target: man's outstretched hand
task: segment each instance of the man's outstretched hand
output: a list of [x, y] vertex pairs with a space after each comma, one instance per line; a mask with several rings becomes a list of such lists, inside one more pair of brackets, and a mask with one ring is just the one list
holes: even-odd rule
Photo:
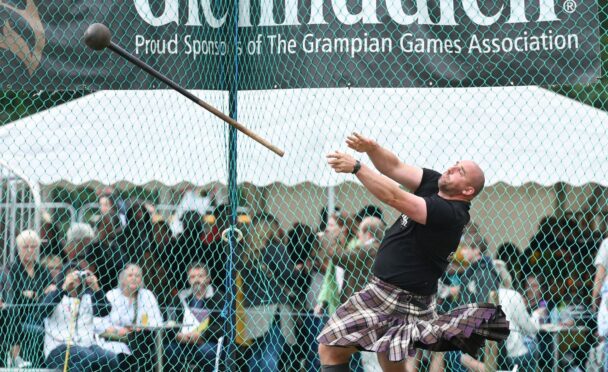
[[328, 164], [333, 168], [335, 172], [340, 173], [352, 173], [354, 169], [356, 161], [354, 157], [345, 153], [336, 151], [331, 153], [326, 156], [328, 160]]
[[347, 137], [346, 142], [347, 146], [352, 149], [358, 152], [366, 153], [374, 149], [378, 144], [373, 140], [365, 137], [358, 133], [354, 132], [349, 136]]

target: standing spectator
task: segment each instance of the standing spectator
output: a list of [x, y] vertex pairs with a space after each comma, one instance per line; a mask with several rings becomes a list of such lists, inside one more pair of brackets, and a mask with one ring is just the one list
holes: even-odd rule
[[[162, 219], [154, 222], [153, 227], [153, 242], [152, 249], [148, 252], [146, 252], [142, 263], [142, 268], [144, 275], [144, 281], [152, 292], [156, 294], [161, 307], [169, 305], [172, 301], [173, 295], [177, 294], [178, 286], [173, 274], [178, 270], [175, 264], [176, 260], [174, 255], [175, 253], [176, 242], [172, 235], [170, 227], [166, 221]], [[179, 260], [184, 260], [180, 256]]]
[[222, 337], [223, 318], [221, 312], [224, 306], [224, 294], [218, 291], [213, 287], [208, 267], [201, 263], [194, 263], [187, 269], [189, 288], [179, 292], [176, 305], [177, 312], [176, 320], [183, 325], [176, 335], [175, 340], [170, 343], [166, 351], [169, 371], [181, 371], [183, 366], [187, 366], [193, 363], [204, 372], [214, 371], [218, 350], [218, 343]]
[[[5, 305], [5, 301], [8, 293], [8, 271], [6, 267], [0, 267], [0, 355], [2, 356], [7, 355], [9, 346], [7, 340], [7, 332], [8, 328], [6, 323], [8, 322], [8, 317], [7, 310]], [[7, 362], [4, 357], [0, 357], [0, 367], [6, 367], [5, 363]]]
[[118, 237], [117, 240], [119, 246], [126, 256], [125, 261], [136, 262], [143, 257], [144, 252], [151, 248], [153, 236], [153, 228], [151, 215], [144, 203], [139, 201], [134, 201], [127, 211], [127, 223]]
[[[348, 247], [344, 250], [335, 252], [332, 257], [332, 262], [336, 265], [344, 269], [344, 283], [341, 293], [341, 303], [343, 303], [355, 293], [363, 289], [372, 275], [371, 270], [376, 254], [377, 250], [384, 235], [385, 226], [381, 219], [374, 217], [364, 217], [358, 225], [358, 229], [356, 237], [356, 245]], [[380, 366], [378, 364], [376, 356], [372, 353], [362, 353], [361, 356], [365, 371], [379, 370]], [[340, 245], [335, 246], [339, 249]]]
[[118, 206], [115, 198], [111, 194], [102, 194], [99, 198], [99, 204], [100, 212], [102, 216], [108, 215], [112, 217], [112, 218], [117, 217], [116, 221], [120, 224], [115, 228], [120, 228], [126, 226], [126, 217], [124, 213], [121, 213], [119, 206]]
[[[250, 227], [250, 231], [246, 236], [246, 243], [241, 252], [237, 264], [237, 326], [237, 343], [245, 353], [249, 372], [264, 371], [278, 371], [279, 358], [286, 342], [295, 343], [294, 321], [290, 308], [287, 304], [287, 291], [286, 284], [292, 282], [296, 274], [295, 265], [291, 262], [286, 248], [275, 234], [277, 230], [278, 221], [271, 215], [261, 213], [254, 216]], [[242, 293], [242, 303], [239, 299], [239, 292]]]
[[501, 280], [501, 285], [498, 293], [499, 301], [507, 318], [510, 322], [509, 326], [512, 331], [506, 341], [506, 349], [507, 353], [508, 369], [513, 369], [516, 365], [520, 371], [536, 371], [538, 353], [537, 355], [538, 346], [536, 340], [536, 335], [539, 329], [539, 318], [547, 316], [546, 309], [539, 309], [536, 316], [532, 316], [527, 310], [524, 298], [520, 293], [512, 289], [512, 278], [504, 261], [496, 260], [494, 264]]
[[[132, 368], [136, 366], [138, 371], [151, 370], [153, 366], [154, 350], [151, 346], [154, 342], [149, 331], [136, 328], [140, 326], [160, 326], [164, 321], [155, 295], [143, 287], [141, 268], [135, 264], [129, 264], [119, 273], [119, 287], [109, 291], [106, 295], [107, 299], [111, 306], [111, 312], [105, 317], [95, 319], [96, 332], [108, 340], [101, 345], [106, 349], [118, 355], [121, 360], [127, 360], [126, 365]], [[127, 357], [132, 354], [132, 358]]]
[[[292, 283], [288, 283], [286, 289], [288, 292], [288, 302], [291, 307], [293, 312], [299, 315], [295, 316], [297, 342], [291, 347], [287, 344], [281, 359], [283, 366], [294, 365], [297, 361], [301, 361], [306, 358], [307, 348], [306, 338], [307, 332], [306, 326], [307, 310], [312, 309], [307, 307], [306, 296], [310, 283], [312, 277], [310, 261], [309, 260], [313, 253], [313, 249], [315, 242], [315, 235], [311, 227], [302, 223], [294, 223], [292, 227], [287, 234], [287, 250], [290, 263], [295, 265], [296, 271]], [[297, 364], [296, 369], [302, 367]]]
[[[450, 293], [453, 298], [458, 304], [462, 305], [470, 303], [485, 303], [489, 302], [491, 292], [497, 292], [499, 287], [499, 280], [491, 258], [484, 253], [487, 251], [487, 244], [483, 238], [477, 234], [464, 234], [465, 237], [460, 246], [460, 250], [464, 258], [469, 264], [467, 268], [463, 273], [461, 277], [461, 284], [450, 288]], [[465, 371], [465, 367], [471, 369], [476, 369], [480, 368], [481, 363], [468, 355], [464, 354], [460, 351], [451, 351], [446, 353], [444, 357], [447, 365], [454, 371]]]
[[320, 248], [321, 259], [327, 266], [325, 272], [324, 281], [319, 294], [318, 300], [318, 304], [314, 312], [320, 315], [324, 314], [328, 316], [332, 314], [340, 304], [340, 293], [342, 286], [344, 270], [333, 263], [333, 258], [334, 252], [340, 251], [341, 252], [346, 244], [347, 233], [344, 224], [344, 219], [337, 215], [331, 215], [328, 219], [325, 231], [320, 234]]
[[[343, 213], [330, 215], [327, 221], [325, 230], [319, 235], [320, 241], [319, 257], [324, 269], [324, 275], [322, 284], [317, 297], [317, 304], [313, 312], [317, 317], [317, 324], [321, 331], [330, 317], [341, 304], [341, 292], [343, 287], [345, 270], [333, 262], [335, 254], [340, 254], [346, 250], [348, 232], [345, 223], [347, 216]], [[349, 363], [354, 371], [358, 372], [362, 371], [361, 358], [361, 353], [354, 354]], [[312, 361], [315, 365], [320, 363], [318, 356]], [[315, 339], [314, 347], [316, 350], [318, 343]]]
[[382, 222], [382, 212], [380, 208], [376, 206], [372, 205], [367, 205], [357, 212], [354, 216], [350, 217], [344, 218], [346, 229], [346, 246], [347, 250], [351, 250], [355, 247], [361, 243], [357, 235], [359, 231], [359, 227], [362, 220], [366, 217], [374, 217], [379, 218]]
[[[107, 301], [104, 293], [100, 287], [96, 276], [89, 272], [80, 270], [76, 264], [70, 263], [63, 268], [58, 284], [59, 289], [49, 292], [43, 300], [42, 316], [44, 320], [45, 336], [44, 342], [45, 364], [47, 368], [63, 369], [66, 362], [70, 371], [113, 371], [118, 369], [118, 360], [115, 354], [105, 350], [97, 345], [94, 324], [94, 316], [106, 316], [111, 311], [111, 306]], [[69, 351], [69, 358], [65, 357]]]
[[523, 265], [522, 270], [524, 275], [528, 275], [537, 271], [537, 260], [546, 250], [553, 249], [557, 235], [560, 229], [557, 218], [553, 216], [546, 216], [541, 219], [538, 230], [531, 240], [528, 247], [523, 251]]
[[322, 307], [318, 305], [318, 298], [322, 288], [329, 261], [322, 246], [324, 238], [324, 232], [315, 234], [312, 244], [311, 254], [305, 259], [302, 269], [307, 275], [307, 279], [306, 292], [302, 299], [305, 301], [304, 308], [302, 336], [305, 358], [305, 371], [310, 372], [319, 371], [320, 367], [320, 362], [317, 351], [318, 347], [317, 336], [321, 331], [327, 319], [327, 315], [322, 311]]
[[[366, 285], [371, 274], [371, 269], [377, 250], [382, 239], [383, 239], [385, 226], [379, 218], [373, 217], [365, 217], [359, 224], [359, 229], [357, 232], [357, 240], [358, 244], [349, 249], [334, 252], [332, 258], [332, 262], [345, 270], [344, 275], [344, 283], [341, 293], [341, 304], [355, 293], [361, 290]], [[336, 248], [340, 248], [339, 244]]]
[[325, 231], [327, 227], [327, 225], [331, 217], [339, 215], [341, 212], [341, 207], [337, 206], [334, 207], [334, 211], [332, 213], [328, 213], [328, 207], [326, 206], [321, 209], [320, 216], [320, 220], [319, 227], [318, 231], [321, 232]]
[[521, 271], [523, 258], [518, 247], [514, 244], [510, 242], [506, 242], [498, 246], [496, 258], [506, 263], [511, 277], [514, 281], [514, 287], [521, 288]]
[[[18, 235], [16, 239], [18, 251], [18, 258], [10, 267], [8, 274], [8, 296], [6, 300], [10, 304], [9, 317], [10, 321], [9, 334], [11, 349], [8, 366], [19, 367], [27, 367], [32, 363], [24, 361], [20, 355], [20, 346], [23, 342], [28, 344], [28, 351], [32, 352], [36, 347], [37, 339], [32, 334], [24, 332], [25, 324], [34, 322], [34, 314], [39, 311], [38, 305], [41, 299], [48, 293], [56, 289], [48, 270], [39, 264], [40, 237], [34, 230], [25, 230]], [[28, 358], [39, 364], [43, 357], [34, 352]]]
[[42, 257], [49, 255], [58, 255], [61, 251], [61, 240], [58, 231], [59, 230], [57, 222], [53, 220], [51, 213], [44, 211], [41, 214], [41, 220], [42, 224], [40, 230], [40, 236], [41, 242], [40, 253]]
[[593, 309], [597, 309], [601, 299], [601, 290], [606, 278], [606, 274], [608, 267], [608, 239], [602, 240], [602, 242], [595, 258], [594, 264], [596, 268], [596, 271], [594, 279], [594, 285], [592, 295], [592, 305]]
[[104, 214], [97, 223], [97, 239], [86, 247], [84, 257], [88, 264], [88, 269], [98, 276], [103, 290], [107, 292], [118, 286], [118, 274], [123, 267], [125, 262], [125, 255], [120, 246], [117, 244], [116, 239], [118, 234], [117, 227], [120, 226], [116, 215]]
[[176, 249], [175, 253], [177, 257], [176, 268], [179, 275], [178, 282], [178, 287], [183, 288], [187, 282], [186, 271], [188, 263], [200, 260], [204, 260], [208, 261], [218, 259], [214, 257], [210, 257], [210, 253], [207, 246], [203, 241], [203, 237], [205, 233], [202, 214], [197, 211], [191, 210], [185, 212], [182, 217], [183, 231], [177, 238]]

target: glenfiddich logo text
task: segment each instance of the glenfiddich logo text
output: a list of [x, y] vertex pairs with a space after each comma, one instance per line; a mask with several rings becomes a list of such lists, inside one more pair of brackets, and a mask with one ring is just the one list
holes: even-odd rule
[[[539, 5], [538, 18], [531, 20], [526, 17], [526, 6], [531, 5], [525, 0], [507, 0], [495, 14], [484, 14], [480, 8], [479, 2], [497, 0], [440, 0], [440, 19], [434, 23], [430, 15], [428, 0], [416, 0], [416, 6], [417, 12], [409, 13], [404, 10], [401, 0], [384, 0], [386, 9], [391, 19], [399, 25], [421, 24], [443, 26], [455, 26], [459, 24], [455, 16], [454, 1], [460, 1], [466, 15], [473, 23], [483, 26], [489, 26], [494, 24], [508, 11], [509, 17], [505, 22], [511, 24], [534, 22], [546, 22], [559, 20], [556, 13], [554, 0], [537, 0]], [[180, 0], [165, 0], [163, 13], [157, 16], [153, 14], [148, 0], [134, 0], [135, 7], [140, 16], [144, 21], [153, 26], [160, 26], [172, 23], [180, 24], [180, 12], [186, 12], [187, 16], [186, 26], [201, 26], [205, 23], [213, 28], [219, 28], [225, 24], [227, 17], [227, 12], [223, 14], [214, 14], [211, 5], [211, 0], [188, 0], [187, 8], [179, 9]], [[297, 26], [303, 23], [310, 25], [327, 24], [326, 16], [323, 12], [325, 0], [311, 0], [309, 19], [304, 23], [298, 16], [298, 0], [285, 0], [283, 23], [276, 23], [274, 17], [274, 0], [261, 0], [261, 13], [259, 23], [255, 26]], [[380, 24], [377, 0], [361, 0], [361, 10], [357, 13], [351, 13], [348, 9], [346, 0], [330, 0], [332, 10], [337, 20], [343, 24], [350, 25], [359, 23], [366, 24]], [[239, 5], [239, 27], [253, 27], [251, 19], [251, 0], [240, 0]], [[203, 19], [198, 15], [202, 11]]]

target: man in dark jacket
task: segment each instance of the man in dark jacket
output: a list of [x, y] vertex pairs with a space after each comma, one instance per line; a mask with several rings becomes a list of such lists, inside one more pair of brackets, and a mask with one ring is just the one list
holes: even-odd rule
[[220, 314], [224, 304], [223, 299], [223, 294], [215, 289], [211, 284], [212, 280], [207, 267], [201, 263], [193, 263], [187, 270], [190, 288], [181, 291], [176, 298], [176, 320], [183, 325], [175, 337], [175, 341], [171, 342], [167, 348], [166, 352], [169, 370], [180, 370], [180, 366], [187, 366], [189, 362], [193, 362], [204, 371], [213, 371], [215, 366], [218, 347], [218, 343], [222, 335], [222, 329], [223, 319]]

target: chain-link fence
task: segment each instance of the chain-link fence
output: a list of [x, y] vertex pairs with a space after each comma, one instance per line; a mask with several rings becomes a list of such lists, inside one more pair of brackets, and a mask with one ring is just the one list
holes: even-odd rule
[[[399, 181], [370, 155], [350, 149], [344, 142], [354, 131], [372, 139], [406, 163], [442, 172], [460, 159], [474, 159], [485, 172], [486, 188], [471, 204], [471, 220], [437, 285], [436, 310], [441, 315], [469, 302], [499, 302], [510, 321], [511, 334], [505, 342], [488, 342], [476, 359], [453, 353], [418, 351], [405, 361], [408, 371], [514, 370], [525, 371], [601, 371], [608, 367], [604, 337], [608, 336], [607, 234], [608, 136], [607, 90], [599, 77], [606, 60], [605, 1], [337, 1], [151, 1], [43, 2], [35, 0], [0, 0], [1, 120], [0, 240], [3, 267], [0, 276], [0, 365], [5, 367], [83, 370], [319, 371], [317, 336], [338, 307], [371, 282], [375, 257], [392, 225], [409, 225], [401, 211], [377, 198], [356, 176], [333, 172], [325, 155], [340, 150]], [[85, 28], [93, 22], [105, 22], [113, 32], [113, 41], [285, 151], [282, 159], [266, 149], [109, 51], [94, 54], [80, 40]], [[351, 358], [352, 371], [380, 371], [373, 353], [361, 352]]]

